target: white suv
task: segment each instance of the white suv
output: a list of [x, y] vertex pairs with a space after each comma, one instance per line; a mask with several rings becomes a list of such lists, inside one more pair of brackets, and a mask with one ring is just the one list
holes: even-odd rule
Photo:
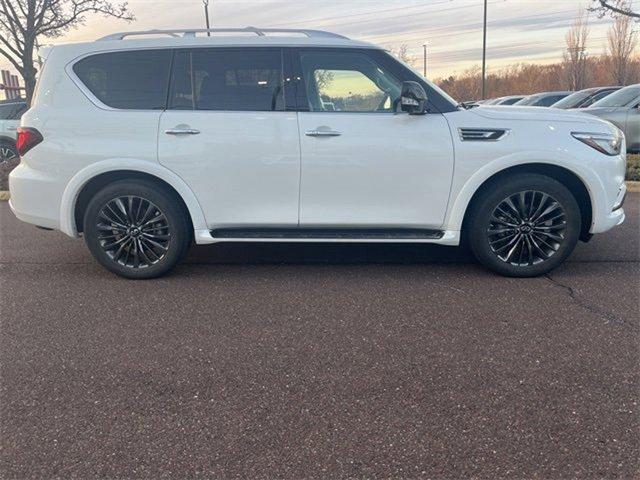
[[625, 152], [624, 135], [610, 123], [585, 114], [546, 108], [493, 107], [466, 109], [379, 47], [320, 31], [245, 28], [209, 31], [156, 31], [115, 34], [95, 42], [55, 46], [42, 53], [45, 63], [31, 107], [22, 118], [18, 144], [22, 162], [10, 175], [11, 207], [19, 219], [75, 237], [82, 233], [94, 257], [109, 270], [129, 278], [150, 278], [163, 274], [177, 263], [192, 243], [239, 242], [403, 242], [457, 245], [465, 238], [480, 262], [501, 274], [524, 277], [543, 274], [566, 260], [578, 241], [623, 223]]

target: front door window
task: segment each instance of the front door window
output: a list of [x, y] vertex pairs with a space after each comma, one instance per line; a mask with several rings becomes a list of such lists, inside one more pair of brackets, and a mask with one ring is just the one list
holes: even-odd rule
[[393, 112], [401, 91], [401, 82], [389, 73], [385, 71], [366, 55], [358, 52], [345, 52], [333, 51], [329, 53], [318, 51], [309, 51], [301, 54], [301, 64], [305, 80], [305, 84], [310, 111], [323, 112]]

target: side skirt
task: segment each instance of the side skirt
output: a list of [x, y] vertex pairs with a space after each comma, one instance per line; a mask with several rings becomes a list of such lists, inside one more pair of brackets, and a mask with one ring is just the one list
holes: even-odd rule
[[326, 243], [429, 243], [453, 246], [460, 245], [460, 231], [440, 231], [420, 229], [361, 229], [357, 228], [343, 229], [301, 228], [276, 229], [268, 228], [250, 228], [242, 229], [234, 228], [232, 229], [198, 230], [194, 232], [195, 243], [200, 245], [224, 242], [293, 242]]

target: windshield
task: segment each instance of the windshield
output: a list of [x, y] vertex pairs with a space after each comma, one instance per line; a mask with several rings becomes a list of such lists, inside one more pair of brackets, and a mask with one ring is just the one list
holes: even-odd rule
[[640, 96], [640, 84], [629, 86], [615, 92], [596, 102], [588, 108], [603, 107], [623, 107], [627, 106]]
[[521, 100], [522, 100], [523, 97], [521, 97], [515, 96], [517, 97], [508, 98], [504, 100], [499, 103], [501, 105], [512, 105]]
[[561, 108], [565, 109], [572, 108], [578, 105], [583, 101], [593, 94], [597, 90], [593, 89], [588, 89], [590, 90], [585, 90], [576, 92], [572, 94], [553, 104], [552, 107], [557, 108]]

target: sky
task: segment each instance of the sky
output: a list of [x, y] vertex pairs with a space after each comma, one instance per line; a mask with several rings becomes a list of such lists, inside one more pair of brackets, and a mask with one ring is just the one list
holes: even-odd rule
[[[427, 73], [431, 79], [457, 74], [481, 62], [483, 0], [210, 0], [210, 14], [213, 26], [224, 27], [245, 26], [324, 29], [356, 39], [375, 43], [391, 50], [405, 44], [416, 68], [422, 72], [423, 58], [423, 45], [427, 43]], [[581, 7], [591, 4], [590, 0], [488, 0], [488, 40], [487, 65], [490, 72], [516, 63], [551, 63], [560, 61], [565, 45], [564, 37]], [[45, 41], [51, 43], [88, 41], [113, 32], [131, 30], [183, 28], [200, 28], [204, 26], [203, 0], [129, 0], [129, 5], [137, 20], [131, 23], [97, 16], [88, 17], [85, 24], [57, 39]], [[588, 46], [588, 54], [598, 55], [604, 52], [607, 30], [612, 22], [609, 17], [599, 19], [592, 13], [590, 17], [591, 33]]]

